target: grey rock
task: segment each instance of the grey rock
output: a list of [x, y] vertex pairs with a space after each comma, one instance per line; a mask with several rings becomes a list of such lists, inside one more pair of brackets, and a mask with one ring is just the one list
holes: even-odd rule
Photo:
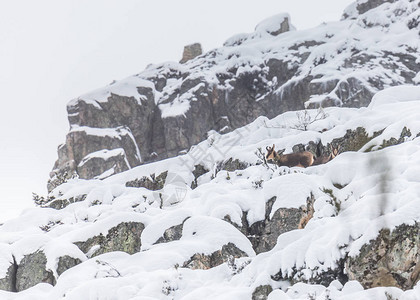
[[[273, 36], [277, 36], [282, 33], [284, 33], [290, 31], [291, 27], [290, 21], [289, 18], [284, 18], [282, 22], [279, 24], [278, 25], [277, 29], [271, 28], [273, 22], [270, 22], [271, 24], [270, 28], [264, 27], [264, 21], [257, 25], [255, 29], [256, 33], [257, 32], [262, 30], [272, 35]], [[272, 20], [268, 19], [266, 20], [270, 21]]]
[[380, 145], [381, 149], [391, 146], [397, 145], [402, 143], [404, 142], [406, 138], [411, 137], [412, 135], [411, 130], [406, 127], [404, 127], [401, 133], [399, 138], [392, 137], [388, 140], [383, 140], [382, 144]]
[[359, 14], [363, 14], [368, 11], [381, 5], [385, 3], [392, 3], [396, 1], [397, 0], [370, 0], [366, 1], [359, 1], [361, 2], [357, 4], [357, 9], [359, 13]]
[[359, 0], [350, 5], [354, 5], [357, 12], [356, 16], [352, 11], [351, 13], [346, 10], [343, 15], [341, 19], [356, 19], [358, 16], [363, 14], [385, 3], [392, 3], [396, 1], [397, 0], [373, 0], [361, 1]]
[[6, 275], [5, 277], [0, 279], [0, 290], [3, 290], [13, 292], [17, 292], [16, 287], [16, 278], [17, 266], [16, 262], [12, 262], [14, 263], [11, 263], [7, 270]]
[[245, 253], [233, 244], [229, 243], [223, 246], [220, 250], [216, 251], [209, 255], [201, 254], [196, 254], [191, 257], [188, 261], [183, 264], [183, 267], [194, 269], [199, 269], [206, 270], [217, 266], [222, 264], [226, 262], [232, 258], [247, 257], [247, 254]]
[[257, 254], [271, 250], [276, 245], [278, 237], [282, 234], [289, 231], [297, 229], [301, 229], [305, 227], [307, 223], [313, 215], [313, 204], [315, 200], [312, 194], [307, 200], [307, 204], [305, 207], [297, 208], [281, 208], [276, 211], [270, 219], [269, 217], [271, 208], [275, 201], [274, 198], [266, 204], [266, 217], [264, 221], [257, 222], [251, 225], [248, 230], [248, 235], [254, 246], [254, 249]]
[[289, 231], [297, 229], [303, 229], [306, 225], [308, 221], [312, 218], [314, 211], [313, 205], [315, 200], [312, 194], [307, 198], [307, 205], [299, 208], [280, 208], [274, 213], [272, 219], [270, 216], [276, 197], [271, 198], [266, 202], [265, 215], [265, 219], [249, 225], [247, 219], [247, 212], [243, 212], [242, 219], [242, 226], [239, 226], [231, 221], [230, 215], [225, 216], [224, 220], [230, 223], [243, 233], [251, 241], [254, 251], [258, 254], [273, 249], [277, 242], [277, 238], [282, 234]]
[[205, 167], [199, 164], [194, 166], [194, 170], [192, 172], [194, 176], [194, 180], [191, 184], [191, 188], [193, 189], [197, 187], [198, 186], [197, 179], [201, 176], [210, 171], [205, 168]]
[[169, 227], [171, 228], [166, 229], [162, 237], [159, 238], [156, 242], [156, 244], [163, 243], [165, 243], [181, 239], [182, 235], [182, 233], [184, 222], [189, 218], [187, 218], [180, 224], [176, 225]]
[[255, 249], [256, 253], [260, 253], [268, 251], [272, 249], [276, 245], [278, 236], [284, 233], [298, 228], [301, 220], [304, 216], [304, 212], [300, 209], [294, 208], [281, 208], [276, 211], [271, 219], [266, 221], [261, 225], [257, 223], [252, 225], [249, 230], [249, 234], [254, 237], [255, 241], [253, 243], [257, 245]]
[[81, 263], [82, 262], [80, 259], [71, 257], [72, 256], [66, 255], [59, 258], [57, 268], [57, 273], [59, 276], [67, 270]]
[[166, 243], [172, 241], [179, 240], [182, 236], [183, 224], [179, 224], [166, 229], [162, 237], [159, 238], [156, 242], [156, 244], [162, 243]]
[[133, 222], [123, 222], [109, 230], [106, 236], [101, 234], [97, 236], [92, 237], [85, 241], [76, 242], [75, 244], [79, 247], [80, 250], [86, 254], [95, 246], [100, 246], [96, 251], [90, 253], [91, 258], [92, 257], [105, 253], [115, 251], [122, 251], [131, 254], [133, 254], [140, 251], [141, 245], [141, 241], [140, 237], [144, 227], [143, 223]]
[[[102, 174], [107, 171], [112, 169], [112, 172], [111, 172], [105, 176], [102, 176], [102, 179], [110, 176], [117, 173], [120, 173], [129, 169], [131, 167], [127, 163], [127, 157], [124, 151], [118, 153], [106, 159], [102, 157], [92, 157], [82, 161], [83, 164], [79, 164], [77, 170], [80, 178], [91, 178]], [[103, 150], [106, 152], [109, 150]]]
[[283, 13], [279, 15], [275, 15], [264, 20], [258, 24], [255, 28], [254, 32], [250, 33], [237, 34], [228, 39], [222, 46], [228, 47], [239, 46], [247, 42], [260, 38], [264, 36], [270, 35], [275, 37], [281, 34], [296, 28], [290, 23], [290, 17], [285, 16]]
[[345, 135], [343, 137], [334, 139], [332, 143], [336, 145], [340, 145], [341, 152], [352, 151], [357, 151], [361, 149], [364, 145], [375, 137], [381, 133], [379, 131], [371, 136], [369, 136], [366, 132], [366, 131], [363, 127], [359, 127], [354, 130], [347, 130]]
[[64, 208], [71, 204], [71, 203], [83, 201], [85, 200], [87, 196], [86, 194], [82, 194], [68, 199], [56, 199], [50, 202], [48, 206], [48, 207], [59, 210]]
[[244, 162], [237, 159], [229, 158], [229, 159], [223, 162], [222, 162], [217, 166], [216, 171], [224, 170], [229, 172], [233, 172], [237, 170], [243, 170], [245, 169], [250, 165], [246, 162]]
[[252, 300], [266, 300], [268, 299], [268, 295], [273, 291], [273, 288], [269, 285], [263, 285], [257, 287], [252, 294]]
[[47, 261], [45, 254], [40, 250], [36, 252], [25, 256], [20, 262], [17, 268], [16, 277], [16, 290], [19, 292], [34, 286], [39, 283], [48, 283], [54, 285], [56, 281], [52, 271], [46, 269], [46, 265]]
[[357, 280], [362, 284], [364, 288], [370, 288], [384, 286], [394, 286], [405, 290], [413, 288], [419, 280], [420, 268], [420, 222], [413, 225], [408, 225], [404, 224], [397, 227], [391, 232], [387, 229], [381, 230], [377, 238], [372, 240], [361, 248], [360, 254], [354, 257], [348, 257], [345, 265], [350, 280]]
[[[112, 167], [114, 167], [116, 172], [120, 172], [128, 169], [141, 163], [141, 158], [138, 154], [138, 148], [131, 132], [127, 127], [121, 126], [111, 129], [100, 129], [101, 133], [97, 134], [97, 131], [92, 131], [86, 127], [78, 127], [70, 131], [66, 138], [66, 143], [58, 148], [58, 159], [50, 176], [52, 177], [68, 173], [67, 177], [77, 173], [80, 178], [90, 179], [101, 174]], [[95, 153], [101, 153], [115, 149], [121, 149], [123, 153], [118, 155], [107, 160], [99, 157], [95, 157]], [[51, 188], [56, 186], [56, 184], [51, 184]], [[108, 134], [111, 130], [112, 134]]]
[[348, 280], [348, 276], [344, 273], [344, 259], [342, 259], [337, 262], [337, 268], [331, 269], [330, 268], [321, 272], [318, 271], [316, 275], [308, 279], [306, 277], [304, 273], [299, 270], [295, 270], [290, 274], [282, 274], [281, 270], [277, 273], [271, 276], [271, 279], [275, 281], [282, 281], [287, 280], [293, 285], [297, 283], [302, 282], [312, 284], [318, 284], [326, 286], [329, 286], [334, 280], [338, 280], [341, 284], [345, 284]]
[[184, 47], [183, 56], [180, 62], [180, 63], [184, 63], [202, 54], [202, 48], [200, 43], [193, 43], [195, 44], [188, 45]]
[[165, 171], [157, 176], [154, 175], [156, 174], [151, 174], [150, 177], [143, 176], [142, 178], [126, 182], [126, 187], [134, 187], [138, 188], [143, 187], [150, 190], [154, 191], [162, 189], [164, 187], [168, 173], [169, 172]]

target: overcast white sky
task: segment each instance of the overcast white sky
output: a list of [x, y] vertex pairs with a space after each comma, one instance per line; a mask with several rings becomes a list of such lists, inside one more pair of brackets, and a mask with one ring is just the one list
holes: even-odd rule
[[57, 157], [56, 148], [64, 139], [69, 127], [65, 108], [68, 101], [83, 93], [139, 72], [145, 68], [147, 64], [168, 61], [177, 61], [182, 57], [183, 46], [195, 42], [200, 42], [205, 51], [221, 46], [226, 39], [237, 33], [252, 32], [256, 24], [269, 16], [283, 12], [290, 13], [292, 22], [299, 30], [316, 26], [325, 21], [339, 21], [344, 8], [354, 0], [215, 0], [209, 1], [187, 0], [41, 0], [1, 0], [0, 5], [0, 222], [17, 215], [23, 208], [33, 206], [31, 192], [45, 195], [48, 175]]

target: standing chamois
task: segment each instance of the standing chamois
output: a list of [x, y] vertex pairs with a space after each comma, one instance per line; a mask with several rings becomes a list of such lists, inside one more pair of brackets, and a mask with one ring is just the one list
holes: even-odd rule
[[332, 144], [331, 143], [329, 147], [330, 149], [330, 154], [327, 156], [320, 156], [316, 158], [315, 159], [312, 165], [317, 165], [324, 164], [330, 161], [335, 158], [338, 154], [339, 153], [340, 145], [337, 147], [332, 146]]
[[266, 157], [267, 161], [270, 160], [274, 161], [278, 166], [299, 167], [303, 167], [305, 168], [312, 165], [314, 161], [314, 157], [312, 153], [308, 151], [303, 151], [305, 152], [287, 154], [283, 155], [284, 150], [277, 152], [275, 150], [275, 146], [273, 143], [273, 147], [266, 147], [267, 152]]

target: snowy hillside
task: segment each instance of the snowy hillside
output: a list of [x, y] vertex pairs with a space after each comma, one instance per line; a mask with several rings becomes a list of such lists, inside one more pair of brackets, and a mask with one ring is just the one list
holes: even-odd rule
[[[47, 197], [33, 196], [38, 207], [26, 210], [17, 218], [0, 225], [0, 299], [75, 299], [239, 299], [265, 300], [292, 299], [343, 300], [347, 299], [420, 300], [420, 43], [420, 0], [358, 0], [346, 9], [341, 20], [298, 32], [285, 12], [260, 22], [253, 32], [233, 36], [221, 47], [180, 63], [170, 62], [150, 66], [143, 72], [81, 96], [68, 104], [69, 131], [64, 144], [58, 146], [58, 159], [51, 174]], [[266, 160], [267, 146], [287, 154], [305, 152], [323, 163], [306, 168], [281, 166]], [[328, 162], [335, 148], [340, 153]]]
[[[184, 155], [135, 168], [102, 180], [72, 179], [56, 188], [50, 195], [56, 198], [48, 205], [62, 209], [44, 208], [27, 209], [19, 218], [6, 222], [0, 229], [1, 248], [0, 283], [2, 287], [22, 291], [18, 293], [0, 292], [1, 299], [252, 299], [312, 299], [419, 299], [420, 286], [412, 280], [419, 254], [420, 194], [420, 87], [404, 86], [386, 90], [377, 94], [368, 108], [327, 108], [325, 117], [310, 124], [307, 131], [294, 129], [298, 121], [295, 112], [285, 113], [271, 120], [261, 117], [250, 124], [222, 136], [215, 132]], [[255, 152], [273, 144], [289, 153], [295, 145], [341, 143], [342, 153], [326, 164], [305, 168], [287, 168], [263, 163]], [[365, 247], [378, 237], [385, 236], [383, 227], [397, 233], [403, 226], [405, 232], [413, 232], [405, 241], [388, 249], [393, 261], [387, 265], [390, 274], [398, 273], [396, 287], [374, 287], [391, 281], [380, 282], [381, 276], [373, 266], [366, 266], [377, 278], [372, 281], [357, 268], [364, 267], [358, 258], [366, 253]], [[359, 147], [359, 151], [349, 151], [353, 147]], [[384, 263], [376, 257], [378, 266]], [[409, 239], [411, 246], [403, 247]], [[317, 112], [309, 109], [312, 116]]]

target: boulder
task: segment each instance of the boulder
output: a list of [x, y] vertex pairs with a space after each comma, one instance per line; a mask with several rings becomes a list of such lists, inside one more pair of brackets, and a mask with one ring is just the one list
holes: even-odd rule
[[16, 291], [22, 291], [31, 287], [39, 283], [48, 283], [54, 285], [56, 281], [52, 271], [46, 269], [47, 259], [43, 251], [39, 250], [36, 252], [31, 254], [25, 255], [18, 265], [16, 273]]
[[256, 26], [255, 31], [257, 33], [267, 33], [273, 36], [277, 36], [282, 33], [287, 32], [295, 28], [291, 25], [290, 21], [290, 17], [289, 14], [285, 13], [280, 13], [282, 14], [275, 15], [262, 21]]
[[105, 253], [115, 251], [122, 251], [131, 254], [133, 254], [140, 251], [141, 245], [141, 234], [144, 228], [144, 224], [137, 222], [123, 222], [109, 230], [106, 236], [101, 234], [97, 236], [92, 237], [85, 241], [75, 242], [79, 249], [90, 257], [93, 257]]
[[273, 288], [269, 285], [261, 285], [256, 288], [252, 294], [252, 300], [266, 300], [268, 299], [268, 295], [273, 291]]
[[181, 224], [175, 225], [165, 230], [164, 234], [156, 241], [156, 244], [163, 243], [165, 243], [181, 239], [182, 235], [183, 225], [186, 220], [186, 218]]
[[357, 3], [357, 9], [359, 13], [359, 14], [363, 14], [368, 11], [381, 5], [385, 3], [392, 3], [396, 1], [397, 0], [373, 0], [361, 1], [359, 0]]
[[420, 222], [413, 225], [408, 225], [404, 224], [397, 227], [391, 232], [387, 229], [381, 230], [377, 238], [362, 246], [358, 255], [348, 257], [345, 265], [349, 279], [359, 281], [365, 289], [374, 287], [393, 286], [404, 290], [413, 288], [420, 279]]
[[199, 56], [203, 53], [202, 51], [202, 47], [200, 43], [195, 43], [193, 44], [187, 45], [184, 47], [183, 56], [181, 60], [180, 59], [180, 63], [184, 63], [195, 58], [195, 57]]
[[343, 14], [343, 19], [356, 19], [358, 16], [363, 14], [385, 3], [392, 3], [396, 1], [397, 0], [357, 0], [348, 6], [345, 10]]
[[138, 188], [142, 187], [153, 191], [159, 190], [163, 188], [166, 182], [166, 180], [168, 173], [169, 172], [165, 171], [157, 176], [153, 173], [148, 177], [144, 176], [141, 178], [137, 178], [131, 181], [126, 182], [126, 187], [134, 187]]
[[219, 172], [220, 170], [224, 170], [229, 172], [233, 172], [237, 170], [243, 170], [245, 169], [250, 165], [246, 162], [244, 162], [237, 159], [229, 158], [229, 159], [218, 164], [216, 171]]
[[217, 266], [222, 264], [226, 262], [232, 258], [247, 257], [247, 254], [231, 243], [227, 243], [229, 244], [223, 246], [220, 250], [216, 251], [209, 255], [202, 254], [198, 253], [193, 255], [188, 261], [183, 264], [183, 267], [194, 269], [199, 269], [206, 270]]
[[[59, 147], [58, 152], [58, 159], [50, 176], [52, 180], [56, 180], [66, 172], [65, 177], [70, 178], [73, 174], [77, 174], [79, 178], [89, 179], [93, 178], [103, 173], [113, 167], [115, 172], [120, 172], [141, 164], [142, 160], [139, 149], [129, 128], [122, 126], [114, 128], [93, 128], [82, 126], [74, 126], [67, 135], [65, 144]], [[58, 185], [50, 182], [50, 190]]]
[[308, 221], [312, 218], [314, 211], [313, 207], [314, 199], [313, 195], [310, 195], [307, 200], [307, 205], [299, 208], [279, 208], [270, 219], [270, 216], [276, 197], [272, 198], [266, 202], [265, 219], [249, 225], [247, 219], [247, 212], [243, 212], [242, 219], [242, 226], [239, 226], [234, 223], [232, 223], [229, 216], [225, 216], [225, 220], [233, 225], [245, 235], [251, 241], [254, 251], [258, 254], [273, 249], [277, 242], [277, 238], [282, 234], [289, 231], [297, 229], [301, 229], [305, 227]]
[[92, 153], [88, 154], [79, 164], [77, 168], [78, 174], [80, 178], [88, 178], [97, 177], [103, 179], [117, 173], [119, 173], [130, 169], [130, 165], [128, 162], [127, 156], [123, 148], [116, 148], [118, 149], [110, 150], [105, 149]]
[[16, 292], [16, 279], [17, 265], [14, 261], [14, 263], [10, 264], [6, 272], [6, 276], [5, 277], [0, 279], [0, 290], [3, 290], [12, 292]]
[[71, 257], [72, 256], [66, 255], [61, 257], [58, 260], [57, 269], [57, 273], [59, 276], [67, 270], [81, 263], [82, 262], [80, 259]]
[[197, 181], [199, 177], [209, 172], [210, 171], [203, 166], [199, 164], [194, 166], [194, 170], [192, 171], [194, 178], [193, 182], [191, 184], [191, 188], [193, 189], [197, 187], [198, 186], [198, 182]]

